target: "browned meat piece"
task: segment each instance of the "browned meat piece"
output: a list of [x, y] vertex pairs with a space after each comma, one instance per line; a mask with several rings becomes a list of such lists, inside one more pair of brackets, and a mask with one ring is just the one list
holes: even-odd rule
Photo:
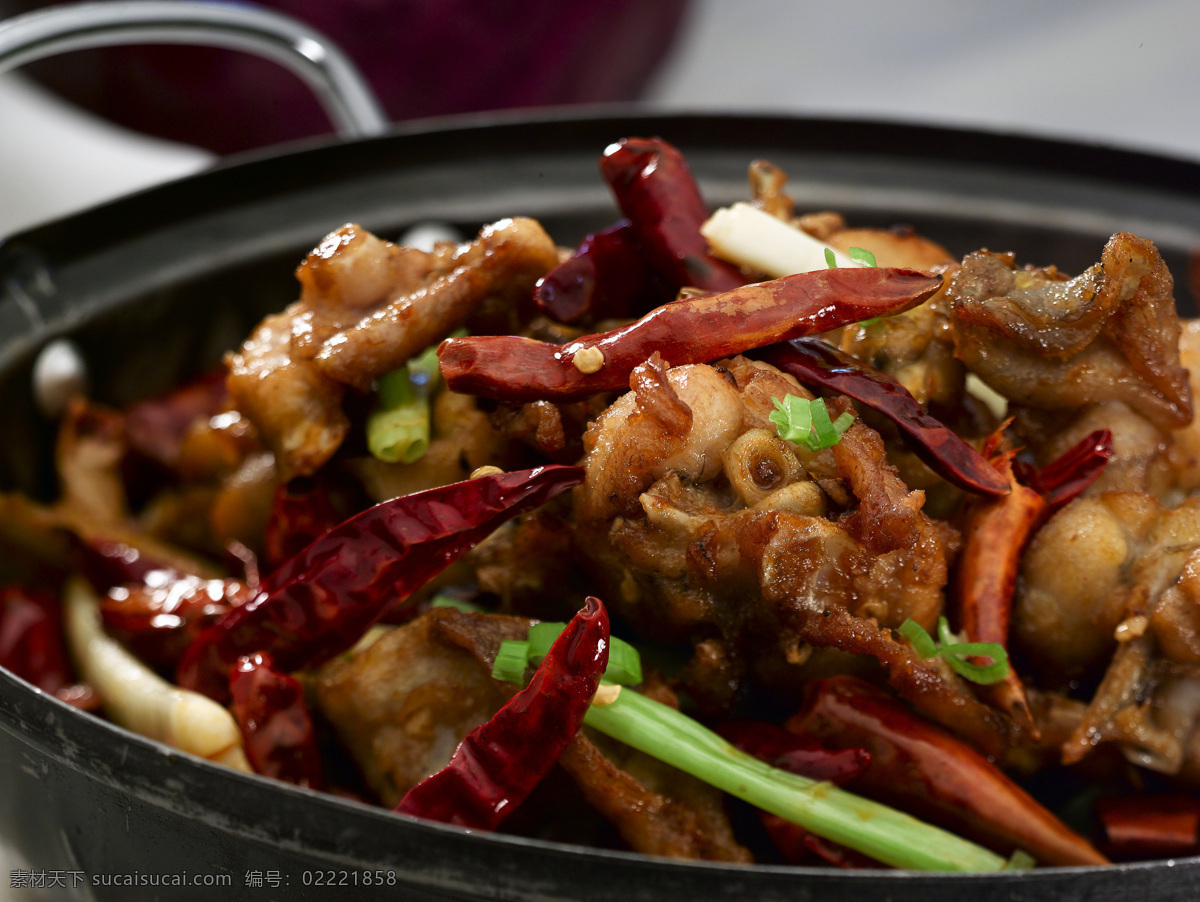
[[128, 450], [128, 443], [123, 416], [118, 412], [88, 402], [81, 397], [76, 397], [69, 402], [60, 427], [55, 452], [56, 469], [59, 475], [61, 496], [58, 506], [93, 521], [117, 523], [128, 519], [129, 512], [121, 464]]
[[365, 392], [378, 377], [395, 369], [460, 326], [480, 308], [515, 309], [529, 294], [535, 281], [558, 262], [556, 248], [540, 226], [530, 219], [503, 220], [482, 230], [477, 240], [460, 246], [445, 246], [431, 254], [387, 244], [356, 226], [346, 226], [328, 236], [298, 269], [303, 296], [283, 313], [267, 317], [237, 353], [228, 356], [228, 388], [237, 408], [252, 419], [276, 457], [282, 478], [313, 474], [339, 449], [350, 424], [341, 406], [346, 386]]
[[1065, 280], [1054, 269], [1016, 269], [1012, 256], [978, 252], [968, 255], [948, 288], [957, 355], [984, 381], [1014, 402], [1048, 410], [1079, 408], [1103, 401], [1124, 401], [1162, 429], [1180, 428], [1191, 421], [1191, 392], [1178, 354], [1179, 322], [1175, 309], [1171, 276], [1152, 242], [1119, 232], [1105, 245], [1101, 262], [1074, 279]]
[[1052, 679], [1090, 678], [1103, 668], [1103, 679], [1061, 750], [1065, 763], [1077, 763], [1103, 743], [1114, 743], [1127, 758], [1142, 766], [1197, 782], [1200, 777], [1200, 618], [1200, 497], [1169, 510], [1150, 497], [1131, 493], [1108, 493], [1079, 499], [1056, 514], [1036, 536], [1025, 558], [1014, 616], [1015, 638], [1036, 665]]
[[640, 853], [678, 859], [697, 859], [745, 863], [752, 863], [751, 853], [736, 841], [724, 807], [723, 793], [687, 775], [600, 735], [586, 735], [583, 731], [575, 737], [558, 762], [577, 783], [588, 803], [613, 824], [630, 848]]
[[349, 421], [341, 406], [345, 387], [325, 377], [311, 360], [294, 356], [292, 350], [292, 320], [304, 313], [301, 304], [294, 304], [283, 313], [266, 317], [238, 351], [227, 358], [229, 392], [237, 409], [252, 420], [275, 456], [283, 479], [314, 473], [337, 451], [349, 428]]
[[536, 281], [556, 265], [558, 260], [556, 246], [537, 222], [529, 219], [506, 219], [483, 229], [475, 241], [461, 247], [447, 263], [447, 271], [414, 290], [389, 298], [384, 305], [324, 342], [317, 359], [322, 371], [334, 380], [365, 391], [377, 377], [396, 368], [465, 323], [476, 308], [495, 306], [511, 309], [528, 299]]
[[[962, 396], [965, 377], [964, 366], [955, 358], [949, 328], [949, 314], [944, 281], [942, 290], [914, 309], [873, 322], [848, 326], [841, 331], [840, 346], [842, 350], [892, 375], [921, 403], [956, 404]], [[932, 273], [949, 273], [958, 263], [944, 248], [906, 228], [888, 230], [841, 228], [823, 239], [836, 249], [846, 252], [852, 247], [861, 247], [873, 253], [879, 266], [905, 267]]]
[[392, 808], [413, 785], [444, 767], [466, 734], [490, 718], [519, 687], [493, 681], [490, 670], [501, 641], [526, 637], [530, 621], [519, 618], [461, 612], [443, 607], [432, 610], [408, 624], [389, 631], [363, 651], [331, 661], [318, 673], [315, 686], [318, 704], [352, 754], [371, 788]]
[[[814, 645], [883, 658], [896, 670], [902, 645], [886, 639], [880, 625], [896, 628], [909, 617], [932, 629], [941, 611], [949, 557], [957, 547], [957, 533], [923, 514], [923, 493], [910, 492], [887, 461], [879, 434], [857, 422], [833, 449], [814, 453], [778, 439], [767, 419], [775, 396], [808, 394], [793, 381], [767, 365], [738, 358], [715, 367], [654, 368], [600, 417], [588, 435], [587, 480], [576, 493], [578, 544], [609, 602], [645, 636], [692, 641], [698, 652], [687, 672], [688, 688], [709, 711], [727, 706], [748, 674], [781, 689], [793, 690], [803, 678]], [[927, 708], [952, 721], [969, 708], [982, 725], [975, 731], [995, 738], [1003, 732], [963, 686], [909, 660], [903, 665], [927, 677], [900, 680], [907, 697], [933, 693]], [[819, 620], [838, 612], [878, 638], [868, 641], [852, 631], [822, 633], [810, 620], [815, 611]]]
[[748, 175], [754, 204], [772, 216], [787, 221], [792, 218], [795, 202], [783, 191], [788, 179], [786, 172], [766, 160], [755, 160], [749, 166]]

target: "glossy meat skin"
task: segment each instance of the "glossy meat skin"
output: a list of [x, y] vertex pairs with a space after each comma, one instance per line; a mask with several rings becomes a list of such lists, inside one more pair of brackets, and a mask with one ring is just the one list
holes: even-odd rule
[[252, 420], [275, 455], [282, 479], [315, 473], [339, 449], [350, 427], [342, 403], [348, 389], [365, 393], [376, 378], [395, 369], [484, 310], [516, 327], [516, 310], [537, 280], [557, 262], [557, 249], [538, 223], [527, 219], [509, 219], [484, 227], [475, 241], [458, 246], [446, 245], [431, 253], [387, 243], [351, 224], [329, 234], [296, 271], [302, 287], [301, 298], [282, 313], [267, 317], [237, 352], [227, 356], [228, 388], [236, 406]]
[[1075, 409], [1104, 401], [1123, 401], [1163, 430], [1183, 427], [1191, 421], [1191, 390], [1179, 361], [1178, 340], [1180, 328], [1174, 302], [1172, 278], [1152, 242], [1119, 232], [1106, 243], [1100, 262], [1075, 278], [1066, 281], [1055, 269], [1016, 269], [1012, 256], [981, 251], [968, 255], [948, 287], [956, 354], [974, 373], [1013, 402], [1047, 410]]
[[[688, 689], [714, 712], [729, 706], [751, 677], [785, 691], [797, 690], [816, 646], [885, 658], [914, 702], [920, 695], [945, 718], [976, 721], [959, 728], [984, 735], [993, 747], [1005, 730], [1000, 718], [986, 714], [957, 680], [922, 662], [886, 633], [910, 617], [931, 628], [942, 610], [949, 559], [959, 540], [955, 531], [923, 514], [923, 494], [907, 490], [887, 461], [879, 434], [857, 422], [834, 448], [814, 453], [787, 443], [772, 442], [771, 398], [807, 392], [768, 364], [736, 358], [716, 366], [669, 369], [649, 386], [640, 381], [599, 418], [587, 438], [586, 480], [575, 495], [576, 528], [593, 577], [607, 584], [610, 603], [645, 636], [692, 642], [697, 650], [686, 676]], [[861, 625], [859, 632], [830, 630], [817, 622], [847, 620]], [[692, 385], [706, 385], [695, 408], [685, 400]]]

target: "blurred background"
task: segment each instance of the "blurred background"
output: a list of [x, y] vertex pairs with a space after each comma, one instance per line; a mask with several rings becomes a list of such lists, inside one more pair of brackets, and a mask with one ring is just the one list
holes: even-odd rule
[[[324, 30], [347, 51], [368, 77], [393, 120], [489, 109], [633, 100], [660, 109], [776, 112], [924, 122], [1062, 137], [1200, 159], [1200, 116], [1196, 116], [1200, 58], [1196, 50], [1200, 5], [1190, 0], [1056, 2], [1025, 0], [980, 4], [916, 0], [903, 4], [878, 0], [835, 5], [787, 0], [402, 0], [277, 0], [268, 4]], [[54, 58], [0, 78], [0, 236], [143, 187], [209, 166], [224, 156], [330, 131], [324, 115], [296, 78], [270, 62], [231, 52], [172, 47], [79, 52]], [[26, 0], [0, 0], [0, 18], [50, 4]]]

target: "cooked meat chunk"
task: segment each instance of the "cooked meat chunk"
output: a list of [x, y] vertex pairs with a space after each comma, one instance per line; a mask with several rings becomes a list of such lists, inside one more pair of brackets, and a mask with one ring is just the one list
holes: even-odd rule
[[957, 354], [981, 379], [1014, 402], [1048, 410], [1080, 408], [1102, 401], [1124, 401], [1163, 430], [1184, 427], [1191, 420], [1191, 391], [1178, 357], [1180, 327], [1174, 304], [1172, 278], [1153, 243], [1121, 232], [1104, 247], [1101, 261], [1074, 279], [1064, 279], [1055, 269], [1017, 269], [1012, 256], [981, 251], [968, 255], [948, 288]]
[[412, 786], [444, 767], [466, 734], [493, 716], [517, 688], [491, 679], [491, 667], [502, 640], [525, 638], [530, 622], [519, 618], [461, 612], [441, 607], [387, 633], [364, 650], [328, 663], [319, 673], [315, 684], [318, 704], [356, 760], [368, 784], [389, 807], [394, 807]]
[[429, 253], [391, 245], [350, 224], [328, 236], [298, 269], [302, 298], [282, 313], [266, 318], [237, 353], [228, 356], [228, 389], [237, 407], [253, 420], [277, 458], [282, 478], [313, 474], [339, 449], [350, 424], [341, 404], [347, 385], [360, 392], [368, 390], [376, 378], [395, 369], [460, 326], [480, 308], [513, 309], [528, 296], [535, 281], [558, 262], [555, 245], [535, 221], [516, 218], [485, 227], [474, 242]]
[[[900, 660], [879, 627], [897, 627], [909, 617], [931, 628], [942, 610], [949, 558], [957, 544], [957, 533], [922, 513], [923, 493], [910, 492], [887, 461], [879, 435], [861, 423], [853, 424], [835, 447], [814, 453], [776, 438], [768, 418], [775, 396], [808, 394], [790, 379], [767, 365], [738, 358], [715, 367], [681, 367], [632, 379], [633, 389], [601, 416], [588, 436], [587, 480], [576, 494], [577, 526], [594, 578], [606, 584], [605, 597], [645, 636], [693, 642], [698, 653], [687, 673], [689, 690], [710, 711], [730, 705], [749, 676], [783, 689], [797, 687], [814, 644], [868, 656], [880, 651], [891, 667]], [[912, 694], [959, 696], [973, 704], [969, 692], [931, 668], [923, 679], [900, 680]], [[848, 632], [822, 632], [811, 622], [832, 616], [837, 611], [881, 638], [868, 642]], [[995, 717], [979, 731], [999, 736]], [[949, 718], [952, 707], [929, 703]]]
[[590, 736], [581, 731], [566, 749], [559, 762], [580, 788], [588, 803], [612, 823], [633, 851], [664, 857], [750, 863], [753, 856], [736, 841], [719, 791], [679, 771], [598, 734]]

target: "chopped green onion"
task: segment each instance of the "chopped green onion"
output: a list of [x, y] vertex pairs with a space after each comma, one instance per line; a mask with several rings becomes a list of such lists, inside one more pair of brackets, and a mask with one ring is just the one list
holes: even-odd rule
[[853, 260], [867, 267], [877, 267], [876, 259], [873, 253], [861, 247], [849, 247], [846, 254]]
[[429, 400], [440, 378], [436, 344], [408, 361], [406, 365], [381, 377], [376, 383], [376, 404], [368, 417], [366, 429], [368, 449], [378, 459], [391, 463], [414, 463], [426, 454], [430, 441], [430, 413]]
[[938, 655], [938, 649], [936, 643], [926, 630], [915, 621], [909, 618], [899, 627], [898, 632], [909, 640], [919, 657], [923, 659], [930, 659]]
[[523, 683], [525, 672], [530, 663], [529, 656], [530, 643], [526, 640], [504, 640], [499, 647], [492, 671], [492, 678], [506, 682]]
[[824, 249], [824, 256], [828, 268], [833, 269], [838, 268], [833, 249], [828, 247]]
[[[640, 655], [636, 648], [623, 640], [610, 635], [609, 661], [603, 677], [606, 681], [623, 685], [639, 685], [643, 680], [643, 676]], [[532, 626], [529, 633], [531, 663], [537, 664], [545, 657], [553, 643], [567, 626], [564, 622], [540, 622]]]
[[[609, 659], [603, 678], [605, 682], [627, 685], [638, 685], [644, 680], [640, 656], [636, 648], [623, 640], [610, 636]], [[537, 665], [545, 658], [554, 642], [567, 626], [561, 622], [540, 622], [532, 625], [524, 645], [527, 664]], [[523, 682], [525, 667], [521, 667], [514, 678], [502, 677], [493, 669], [493, 677], [510, 682]], [[514, 644], [513, 640], [507, 640], [502, 646]]]
[[376, 384], [376, 406], [368, 416], [366, 428], [368, 450], [377, 458], [389, 463], [412, 463], [421, 458], [428, 450], [430, 439], [430, 410], [426, 391], [415, 390], [408, 365], [380, 377]]
[[769, 420], [776, 425], [779, 437], [815, 452], [837, 444], [841, 436], [855, 422], [851, 413], [842, 413], [836, 421], [831, 421], [824, 399], [809, 400], [789, 394], [783, 401], [777, 398], [772, 399], [776, 408], [769, 416]]
[[818, 782], [775, 768], [744, 752], [682, 713], [626, 688], [612, 701], [602, 706], [592, 704], [585, 717], [585, 724], [747, 802], [798, 825], [815, 834], [851, 847], [883, 863], [911, 870], [972, 872], [999, 871], [1005, 866], [1005, 859], [975, 844], [891, 808], [838, 789], [828, 782]]
[[[1007, 677], [1010, 669], [1006, 650], [998, 643], [964, 643], [951, 632], [945, 617], [940, 617], [938, 625], [939, 638], [942, 644], [941, 653], [953, 670], [966, 679], [984, 685], [1001, 681]], [[976, 664], [969, 660], [972, 656], [992, 658], [992, 663], [987, 665]]]
[[[911, 619], [906, 620], [897, 631], [912, 643], [914, 649], [921, 658], [928, 659], [939, 656], [944, 658], [952, 669], [964, 678], [976, 683], [986, 685], [1002, 681], [1007, 677], [1010, 671], [1007, 652], [1000, 643], [965, 643], [952, 633], [945, 617], [939, 617], [938, 630], [941, 648], [921, 626]], [[973, 657], [986, 657], [992, 660], [992, 664], [982, 665], [967, 660]]]

